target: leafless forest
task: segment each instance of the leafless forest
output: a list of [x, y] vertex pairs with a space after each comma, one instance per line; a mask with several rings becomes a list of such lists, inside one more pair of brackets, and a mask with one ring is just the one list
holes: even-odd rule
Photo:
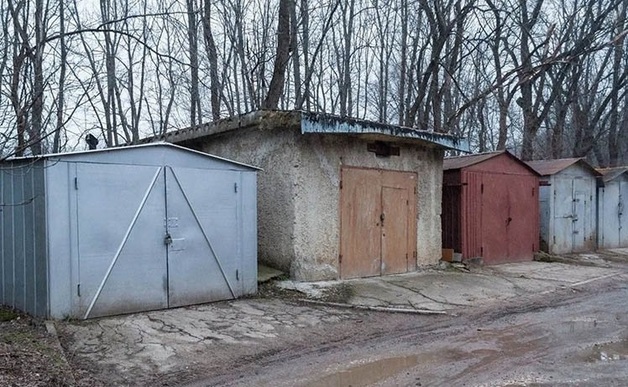
[[603, 166], [628, 163], [628, 99], [627, 0], [182, 0], [1, 0], [0, 5], [0, 157], [84, 149], [79, 139], [89, 132], [100, 139], [102, 147], [131, 142], [148, 135], [207, 122], [262, 108], [318, 111], [467, 136], [476, 152], [507, 148], [527, 159], [584, 156], [596, 165]]

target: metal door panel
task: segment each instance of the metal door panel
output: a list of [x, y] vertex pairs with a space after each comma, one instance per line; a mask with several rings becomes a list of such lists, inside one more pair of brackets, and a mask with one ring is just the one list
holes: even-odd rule
[[571, 252], [573, 248], [574, 214], [573, 201], [573, 183], [572, 179], [563, 179], [555, 178], [553, 186], [554, 188], [554, 195], [553, 199], [554, 207], [554, 219], [552, 230], [552, 239], [550, 242], [552, 246], [551, 252], [556, 254]]
[[164, 229], [164, 201], [163, 178], [160, 168], [137, 166], [86, 164], [77, 164], [75, 186], [77, 197], [78, 259], [76, 263], [78, 276], [75, 292], [76, 298], [75, 307], [85, 318], [129, 312], [163, 308], [167, 307], [166, 284], [166, 259], [163, 241]]
[[618, 242], [618, 247], [628, 247], [628, 179], [624, 178], [618, 182], [619, 192], [618, 197], [618, 201], [616, 209], [618, 224], [619, 235]]
[[482, 205], [482, 255], [484, 263], [491, 264], [507, 261], [508, 257], [507, 228], [509, 223], [509, 188], [500, 178], [484, 172], [482, 179], [483, 192], [481, 201]]
[[462, 201], [463, 205], [461, 213], [464, 233], [462, 236], [462, 253], [464, 259], [475, 258], [482, 256], [483, 227], [482, 226], [482, 173], [472, 172], [467, 172], [464, 174], [466, 181], [466, 185], [463, 185], [462, 191], [464, 196]]
[[600, 197], [600, 226], [601, 248], [615, 248], [620, 246], [621, 232], [621, 218], [619, 214], [620, 182], [608, 184], [604, 189], [603, 193]]
[[573, 208], [573, 242], [572, 251], [587, 251], [593, 249], [593, 230], [590, 223], [592, 218], [591, 206], [590, 202], [592, 195], [590, 187], [590, 181], [585, 179], [574, 179]]
[[409, 246], [408, 245], [408, 220], [409, 194], [408, 189], [388, 187], [384, 186], [382, 189], [382, 217], [381, 221], [382, 231], [381, 237], [382, 243], [382, 263], [381, 270], [382, 274], [389, 274], [404, 273], [408, 271]]
[[534, 253], [537, 249], [539, 236], [538, 227], [538, 223], [539, 213], [536, 209], [538, 204], [538, 200], [536, 179], [532, 177], [520, 176], [507, 176], [503, 182], [508, 188], [508, 218], [506, 223], [508, 254], [508, 261], [512, 262], [532, 260]]
[[240, 233], [238, 226], [238, 192], [239, 173], [232, 171], [213, 171], [209, 175], [206, 170], [166, 168], [168, 232], [173, 240], [168, 249], [169, 303], [171, 307], [235, 298], [242, 293], [242, 285], [239, 279], [241, 247], [238, 241]]
[[354, 278], [380, 275], [381, 267], [381, 228], [380, 224], [381, 204], [380, 172], [375, 170], [352, 168], [342, 168], [341, 213], [341, 233], [340, 272], [342, 278]]
[[417, 178], [415, 173], [407, 172], [366, 169], [344, 167], [342, 171], [341, 212], [341, 223], [340, 270], [342, 278], [353, 278], [405, 272], [416, 269], [416, 201], [415, 194]]

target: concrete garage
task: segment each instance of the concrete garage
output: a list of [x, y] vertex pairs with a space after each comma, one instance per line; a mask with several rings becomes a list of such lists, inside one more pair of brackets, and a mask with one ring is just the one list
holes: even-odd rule
[[0, 255], [0, 303], [28, 312], [34, 316], [60, 318], [85, 318], [174, 307], [235, 298], [256, 292], [257, 279], [256, 228], [256, 168], [166, 143], [7, 160], [0, 164]]
[[261, 262], [290, 273], [292, 278], [307, 281], [374, 276], [412, 271], [418, 267], [437, 264], [441, 253], [440, 238], [440, 214], [443, 154], [446, 149], [468, 150], [468, 142], [454, 136], [321, 114], [290, 111], [258, 111], [214, 123], [169, 133], [161, 139], [195, 149], [261, 166], [258, 189], [259, 254]]
[[525, 163], [507, 151], [501, 151], [449, 158], [444, 160], [443, 206], [443, 248], [450, 249], [461, 254], [463, 260], [480, 258], [487, 264], [526, 261], [532, 261], [538, 248], [539, 223], [538, 206], [538, 174]]
[[533, 168], [541, 175], [539, 192], [540, 208], [540, 237], [542, 250], [554, 254], [561, 254], [575, 252], [592, 251], [596, 249], [597, 232], [596, 213], [597, 178], [602, 176], [582, 158], [568, 158], [563, 159], [530, 161], [526, 163]]
[[628, 247], [628, 167], [616, 167], [596, 170], [603, 175], [600, 179], [602, 183], [598, 190], [598, 247], [604, 249]]

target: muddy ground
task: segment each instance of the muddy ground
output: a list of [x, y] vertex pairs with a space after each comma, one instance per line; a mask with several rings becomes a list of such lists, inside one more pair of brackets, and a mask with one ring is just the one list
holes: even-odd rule
[[70, 368], [64, 359], [55, 337], [49, 335], [42, 321], [33, 319], [26, 315], [17, 313], [0, 306], [0, 386], [68, 386], [75, 385]]
[[[560, 288], [556, 291], [532, 293], [487, 305], [461, 307], [444, 315], [403, 314], [339, 308], [302, 303], [303, 294], [262, 286], [259, 297], [230, 302], [85, 321], [56, 322], [63, 351], [55, 337], [47, 332], [43, 322], [5, 310], [0, 310], [0, 386], [107, 386], [111, 385], [192, 386], [397, 386], [465, 385], [470, 386], [552, 386], [557, 385], [598, 386], [623, 386], [628, 378], [628, 265], [621, 261], [618, 267], [624, 274]], [[330, 301], [341, 302], [351, 296], [351, 290], [340, 286], [327, 295]], [[179, 331], [182, 320], [194, 329]], [[154, 339], [168, 338], [167, 345]]]
[[218, 367], [210, 371], [210, 375], [189, 385], [200, 386], [453, 386], [624, 386], [628, 376], [628, 294], [627, 277], [619, 281], [599, 281], [577, 289], [566, 289], [549, 294], [521, 298], [499, 307], [487, 307], [461, 311], [457, 316], [419, 316], [370, 314], [359, 324], [332, 328], [323, 343], [315, 339], [308, 345], [295, 345], [264, 352], [242, 363], [232, 362], [231, 366], [222, 370]]

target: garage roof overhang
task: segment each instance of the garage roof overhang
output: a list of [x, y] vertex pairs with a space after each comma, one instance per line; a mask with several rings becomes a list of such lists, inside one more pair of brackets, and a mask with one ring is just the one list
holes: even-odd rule
[[622, 167], [600, 168], [595, 169], [603, 176], [598, 178], [599, 182], [600, 182], [600, 186], [604, 186], [607, 183], [620, 177], [624, 175], [628, 178], [628, 166], [620, 166]]
[[240, 130], [250, 128], [264, 129], [297, 128], [303, 134], [346, 135], [354, 136], [369, 141], [382, 141], [400, 143], [411, 143], [448, 150], [455, 150], [465, 152], [470, 152], [469, 143], [467, 139], [453, 135], [393, 125], [379, 123], [359, 119], [345, 118], [323, 113], [315, 113], [300, 111], [282, 111], [260, 110], [206, 124], [167, 133], [161, 136], [144, 139], [144, 143], [159, 140], [182, 144], [194, 143], [203, 138], [223, 134], [235, 130]]
[[544, 177], [548, 177], [556, 174], [566, 169], [572, 165], [576, 164], [580, 166], [584, 169], [590, 172], [593, 176], [597, 178], [601, 176], [601, 173], [594, 168], [582, 158], [566, 158], [564, 159], [543, 160], [527, 161], [526, 163]]
[[25, 161], [32, 162], [46, 159], [59, 161], [63, 159], [69, 161], [73, 158], [79, 156], [85, 156], [128, 151], [139, 150], [149, 148], [155, 148], [174, 149], [183, 152], [199, 155], [199, 156], [222, 161], [248, 169], [255, 170], [261, 170], [260, 168], [250, 165], [225, 158], [190, 149], [171, 143], [156, 140], [155, 142], [148, 142], [143, 144], [122, 146], [91, 150], [87, 150], [59, 153], [55, 153], [40, 155], [9, 158], [5, 160], [0, 160], [0, 164], [4, 162]]

